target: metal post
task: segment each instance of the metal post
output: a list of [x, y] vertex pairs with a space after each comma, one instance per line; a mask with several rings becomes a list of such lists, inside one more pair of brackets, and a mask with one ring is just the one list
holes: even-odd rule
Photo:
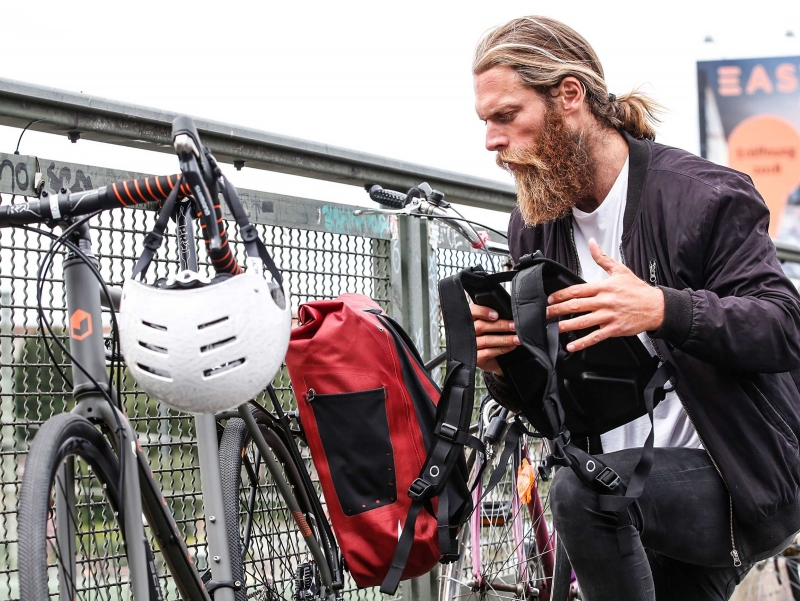
[[396, 226], [397, 236], [393, 225], [391, 264], [392, 309], [395, 317], [407, 332], [424, 359], [432, 357], [430, 311], [429, 287], [430, 257], [428, 239], [428, 223], [417, 219], [400, 219]]
[[[224, 502], [219, 464], [219, 453], [217, 441], [216, 421], [214, 413], [195, 415], [195, 421], [203, 498], [208, 559], [208, 564], [215, 582], [232, 581], [232, 572], [226, 522]], [[214, 592], [214, 601], [234, 601], [234, 589], [222, 586]]]

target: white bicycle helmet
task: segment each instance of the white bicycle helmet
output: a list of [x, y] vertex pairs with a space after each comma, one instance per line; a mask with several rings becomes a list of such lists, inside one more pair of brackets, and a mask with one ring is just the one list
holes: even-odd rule
[[[215, 412], [233, 408], [257, 396], [272, 380], [280, 368], [288, 347], [291, 325], [291, 308], [285, 301], [282, 307], [274, 300], [268, 282], [251, 267], [246, 273], [227, 278], [219, 283], [207, 283], [192, 289], [160, 289], [129, 278], [124, 286], [119, 320], [121, 349], [131, 374], [146, 394], [175, 409], [195, 413]], [[175, 279], [188, 281], [198, 275], [188, 270]]]
[[[291, 306], [283, 288], [282, 277], [255, 229], [249, 222], [234, 187], [224, 178], [213, 157], [200, 143], [196, 129], [190, 119], [181, 116], [173, 122], [173, 137], [181, 162], [182, 175], [209, 232], [209, 255], [219, 274], [212, 281], [193, 271], [183, 271], [168, 281], [150, 285], [141, 281], [160, 244], [177, 201], [179, 186], [175, 186], [159, 213], [155, 226], [145, 239], [145, 247], [130, 279], [125, 282], [118, 319], [121, 350], [130, 371], [141, 388], [151, 397], [174, 409], [195, 413], [216, 412], [233, 408], [257, 396], [272, 380], [280, 368], [288, 348], [291, 326]], [[248, 271], [242, 272], [225, 245], [227, 239], [223, 226], [218, 231], [217, 220], [222, 223], [219, 207], [207, 212], [211, 199], [222, 195], [237, 222], [247, 256]], [[211, 253], [223, 249], [228, 260], [222, 262]], [[267, 281], [262, 274], [262, 265], [271, 273], [272, 281]]]

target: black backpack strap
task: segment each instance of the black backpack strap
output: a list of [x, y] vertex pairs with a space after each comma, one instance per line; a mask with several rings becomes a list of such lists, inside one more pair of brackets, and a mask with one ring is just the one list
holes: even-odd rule
[[[663, 363], [651, 378], [645, 389], [645, 404], [651, 427], [639, 460], [624, 493], [619, 475], [598, 458], [587, 453], [571, 443], [569, 432], [565, 427], [565, 417], [560, 400], [556, 367], [559, 345], [557, 320], [547, 324], [545, 316], [547, 297], [544, 291], [543, 275], [544, 263], [536, 263], [520, 271], [512, 283], [512, 306], [518, 335], [522, 344], [547, 371], [548, 376], [543, 399], [545, 412], [556, 435], [553, 441], [553, 451], [547, 462], [548, 467], [554, 464], [569, 466], [581, 480], [600, 494], [600, 509], [616, 513], [618, 518], [618, 541], [623, 555], [633, 554], [633, 545], [626, 527], [630, 523], [627, 508], [640, 496], [652, 466], [654, 451], [653, 413], [656, 393], [663, 390], [666, 383], [676, 374], [670, 363]], [[519, 298], [526, 299], [525, 303], [520, 303]]]
[[663, 390], [666, 383], [675, 375], [674, 369], [670, 363], [663, 363], [652, 377], [645, 390], [645, 401], [651, 428], [627, 487], [622, 487], [619, 475], [599, 458], [584, 451], [562, 436], [554, 441], [554, 451], [550, 462], [569, 466], [580, 479], [599, 494], [600, 509], [617, 514], [617, 532], [620, 551], [625, 556], [633, 554], [633, 542], [627, 527], [630, 523], [628, 509], [640, 496], [652, 467], [654, 452], [654, 435], [653, 420], [654, 400], [656, 393]]
[[663, 391], [665, 384], [676, 374], [671, 364], [664, 362], [653, 376], [645, 389], [645, 400], [651, 427], [639, 460], [633, 472], [624, 496], [601, 494], [599, 499], [601, 510], [617, 513], [618, 519], [617, 533], [620, 550], [624, 556], [633, 555], [633, 545], [626, 527], [630, 522], [627, 509], [641, 494], [652, 467], [654, 452], [654, 425], [653, 420], [654, 398], [657, 391]]
[[419, 476], [412, 484], [407, 493], [413, 500], [389, 570], [381, 586], [381, 593], [394, 594], [402, 576], [413, 542], [416, 519], [424, 503], [434, 497], [439, 495], [438, 524], [440, 547], [448, 560], [448, 550], [452, 550], [453, 529], [449, 521], [451, 496], [446, 493], [447, 482], [466, 444], [479, 445], [468, 433], [473, 404], [475, 373], [477, 366], [477, 346], [471, 314], [459, 273], [439, 281], [440, 300], [446, 336], [447, 362], [447, 372], [437, 407], [435, 437], [428, 451], [427, 457]]

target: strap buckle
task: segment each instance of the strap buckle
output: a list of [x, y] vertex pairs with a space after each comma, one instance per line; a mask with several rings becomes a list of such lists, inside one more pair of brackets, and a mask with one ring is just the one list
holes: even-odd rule
[[444, 421], [439, 427], [436, 433], [439, 437], [449, 441], [455, 443], [459, 431], [458, 427], [449, 424]]
[[434, 485], [429, 483], [421, 478], [417, 478], [410, 486], [408, 490], [408, 496], [413, 500], [423, 499], [427, 497], [428, 492], [432, 489]]
[[618, 474], [613, 469], [606, 467], [596, 476], [595, 481], [606, 488], [610, 491], [614, 491], [620, 484], [621, 480]]
[[457, 561], [461, 556], [457, 553], [453, 554], [444, 554], [440, 556], [439, 563], [442, 564], [448, 564]]
[[145, 237], [144, 242], [144, 246], [149, 249], [155, 251], [159, 249], [161, 245], [163, 240], [163, 236], [151, 230]]
[[240, 234], [243, 242], [248, 243], [255, 241], [258, 237], [258, 233], [256, 229], [252, 224], [248, 224], [240, 229]]

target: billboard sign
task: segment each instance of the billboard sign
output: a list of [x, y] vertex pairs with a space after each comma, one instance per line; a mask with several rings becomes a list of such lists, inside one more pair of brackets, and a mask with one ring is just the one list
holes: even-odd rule
[[771, 236], [800, 246], [800, 56], [771, 58], [707, 61], [697, 62], [700, 117], [701, 155], [715, 162], [749, 174], [771, 211], [770, 230]]

